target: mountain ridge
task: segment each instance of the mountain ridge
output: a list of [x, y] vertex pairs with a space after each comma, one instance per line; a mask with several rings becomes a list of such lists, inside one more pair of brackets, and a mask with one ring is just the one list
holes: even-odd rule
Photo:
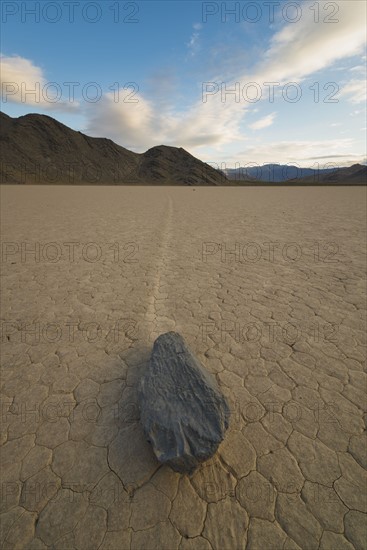
[[224, 172], [230, 180], [239, 182], [244, 178], [252, 180], [254, 184], [263, 182], [272, 183], [286, 184], [305, 183], [331, 183], [336, 182], [341, 178], [346, 177], [352, 179], [366, 179], [367, 167], [357, 163], [349, 167], [341, 167], [317, 168], [319, 169], [299, 167], [295, 165], [282, 165], [273, 163], [260, 166], [239, 167], [234, 169], [225, 169]]
[[221, 185], [231, 184], [224, 174], [198, 159], [184, 149], [163, 145], [154, 146], [143, 153], [135, 153], [117, 144], [108, 138], [93, 137], [72, 129], [51, 117], [34, 113], [14, 118], [0, 111], [0, 144], [1, 158], [0, 179], [1, 183], [111, 184], [115, 185], [126, 184]]
[[[17, 184], [78, 184], [124, 185], [244, 186], [283, 185], [366, 185], [367, 167], [359, 164], [344, 168], [335, 168], [316, 170], [286, 165], [267, 164], [262, 167], [246, 167], [220, 171], [197, 158], [181, 147], [175, 147], [161, 144], [152, 147], [143, 153], [137, 153], [117, 144], [109, 138], [89, 136], [79, 131], [74, 130], [50, 116], [31, 113], [14, 119], [0, 110], [0, 183]], [[292, 177], [292, 169], [297, 177]], [[273, 171], [272, 178], [269, 171]]]

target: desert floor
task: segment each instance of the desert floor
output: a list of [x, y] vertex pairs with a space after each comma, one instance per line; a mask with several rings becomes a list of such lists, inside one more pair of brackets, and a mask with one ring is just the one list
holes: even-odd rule
[[[64, 187], [2, 186], [2, 444], [1, 547], [5, 549], [188, 549], [238, 550], [319, 549], [366, 549], [366, 376], [365, 372], [366, 286], [365, 270], [366, 188], [273, 188]], [[170, 330], [179, 331], [208, 370], [214, 373], [231, 406], [231, 426], [217, 454], [190, 478], [159, 465], [141, 432], [135, 389], [158, 334]]]

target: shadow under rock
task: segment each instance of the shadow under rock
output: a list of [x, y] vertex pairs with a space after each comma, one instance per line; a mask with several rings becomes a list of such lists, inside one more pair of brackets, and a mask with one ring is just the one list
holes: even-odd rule
[[138, 400], [138, 385], [141, 377], [148, 366], [152, 347], [147, 344], [131, 348], [119, 356], [128, 364], [126, 386], [118, 403], [118, 432], [115, 438], [108, 447], [108, 461], [111, 469], [116, 472], [125, 487], [131, 492], [138, 488], [151, 478], [161, 465], [155, 456], [152, 447], [146, 440], [140, 421], [140, 412]]

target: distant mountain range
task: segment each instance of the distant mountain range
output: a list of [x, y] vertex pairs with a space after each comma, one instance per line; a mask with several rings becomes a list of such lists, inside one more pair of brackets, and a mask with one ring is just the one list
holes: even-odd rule
[[357, 164], [350, 167], [338, 168], [337, 166], [330, 168], [302, 168], [292, 165], [267, 164], [262, 166], [248, 167], [241, 167], [234, 169], [225, 169], [224, 171], [227, 177], [233, 181], [251, 180], [255, 184], [258, 182], [295, 184], [297, 183], [310, 184], [340, 184], [347, 183], [351, 184], [366, 183], [367, 167], [363, 165]]
[[346, 167], [329, 170], [324, 170], [316, 171], [316, 173], [296, 180], [288, 180], [286, 184], [299, 183], [307, 185], [315, 182], [324, 185], [342, 185], [346, 184], [353, 185], [367, 185], [367, 166], [359, 164], [355, 164], [349, 167]]
[[222, 172], [201, 161], [182, 148], [161, 145], [156, 146], [141, 154], [133, 152], [105, 138], [94, 138], [73, 130], [49, 116], [33, 114], [12, 118], [0, 111], [0, 183], [29, 184], [36, 183], [51, 184], [160, 185], [228, 186], [257, 185], [303, 185], [366, 184], [367, 167], [357, 164], [348, 168], [317, 170], [270, 164], [259, 167], [231, 169]]

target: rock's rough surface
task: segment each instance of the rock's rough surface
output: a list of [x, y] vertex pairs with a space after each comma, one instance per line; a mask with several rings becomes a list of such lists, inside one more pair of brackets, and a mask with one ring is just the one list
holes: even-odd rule
[[182, 337], [177, 332], [167, 332], [156, 339], [148, 368], [139, 384], [139, 402], [141, 413], [141, 420], [145, 434], [160, 462], [167, 463], [176, 471], [184, 473], [192, 473], [200, 463], [208, 459], [214, 454], [223, 438], [229, 422], [229, 408], [225, 398], [221, 393], [213, 376], [207, 372], [190, 351]]

